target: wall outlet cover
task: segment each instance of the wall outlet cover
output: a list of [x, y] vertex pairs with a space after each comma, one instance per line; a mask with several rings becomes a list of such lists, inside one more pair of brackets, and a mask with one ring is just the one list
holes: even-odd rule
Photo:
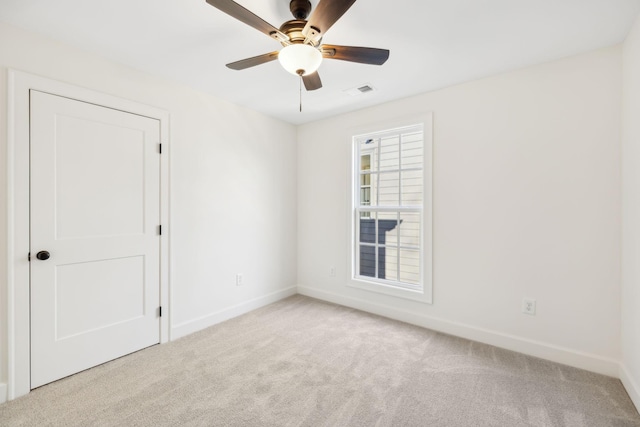
[[524, 298], [522, 304], [522, 312], [526, 314], [533, 315], [537, 314], [536, 313], [536, 300], [534, 299], [528, 298]]

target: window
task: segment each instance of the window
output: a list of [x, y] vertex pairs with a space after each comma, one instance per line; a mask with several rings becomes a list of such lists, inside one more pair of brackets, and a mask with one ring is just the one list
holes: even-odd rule
[[[353, 137], [354, 147], [353, 236], [354, 240], [353, 259], [354, 280], [374, 287], [421, 293], [425, 292], [427, 283], [430, 292], [430, 280], [425, 281], [426, 276], [430, 277], [430, 263], [425, 265], [425, 255], [431, 256], [430, 245], [430, 190], [426, 183], [430, 183], [430, 144], [425, 144], [424, 124], [420, 124], [391, 130], [370, 133]], [[429, 204], [429, 215], [425, 215], [425, 202]], [[425, 252], [425, 234], [429, 240], [427, 246], [429, 250]]]

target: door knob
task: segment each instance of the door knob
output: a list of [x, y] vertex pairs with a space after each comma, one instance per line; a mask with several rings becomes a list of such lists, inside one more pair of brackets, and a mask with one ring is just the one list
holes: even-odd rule
[[36, 254], [36, 258], [40, 260], [46, 260], [50, 258], [50, 253], [47, 251], [41, 251]]

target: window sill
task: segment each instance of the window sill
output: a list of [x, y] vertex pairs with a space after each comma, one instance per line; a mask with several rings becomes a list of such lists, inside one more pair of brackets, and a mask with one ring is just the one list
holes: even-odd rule
[[369, 281], [359, 278], [353, 278], [347, 282], [347, 286], [367, 291], [391, 296], [420, 302], [428, 304], [432, 304], [431, 288], [426, 288], [422, 290], [413, 290], [384, 284], [377, 282]]

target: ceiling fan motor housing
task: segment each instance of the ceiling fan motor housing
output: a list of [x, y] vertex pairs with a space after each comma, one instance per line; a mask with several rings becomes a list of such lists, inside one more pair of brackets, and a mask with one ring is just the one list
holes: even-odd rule
[[[288, 36], [290, 40], [280, 43], [284, 46], [291, 44], [295, 44], [304, 43], [307, 38], [302, 32], [304, 28], [308, 21], [302, 20], [291, 20], [282, 24], [280, 31]], [[320, 44], [321, 40], [317, 40], [309, 39], [307, 43], [315, 47], [316, 47]]]
[[309, 0], [291, 0], [290, 5], [290, 10], [296, 20], [304, 20], [308, 17], [311, 10], [312, 6]]

